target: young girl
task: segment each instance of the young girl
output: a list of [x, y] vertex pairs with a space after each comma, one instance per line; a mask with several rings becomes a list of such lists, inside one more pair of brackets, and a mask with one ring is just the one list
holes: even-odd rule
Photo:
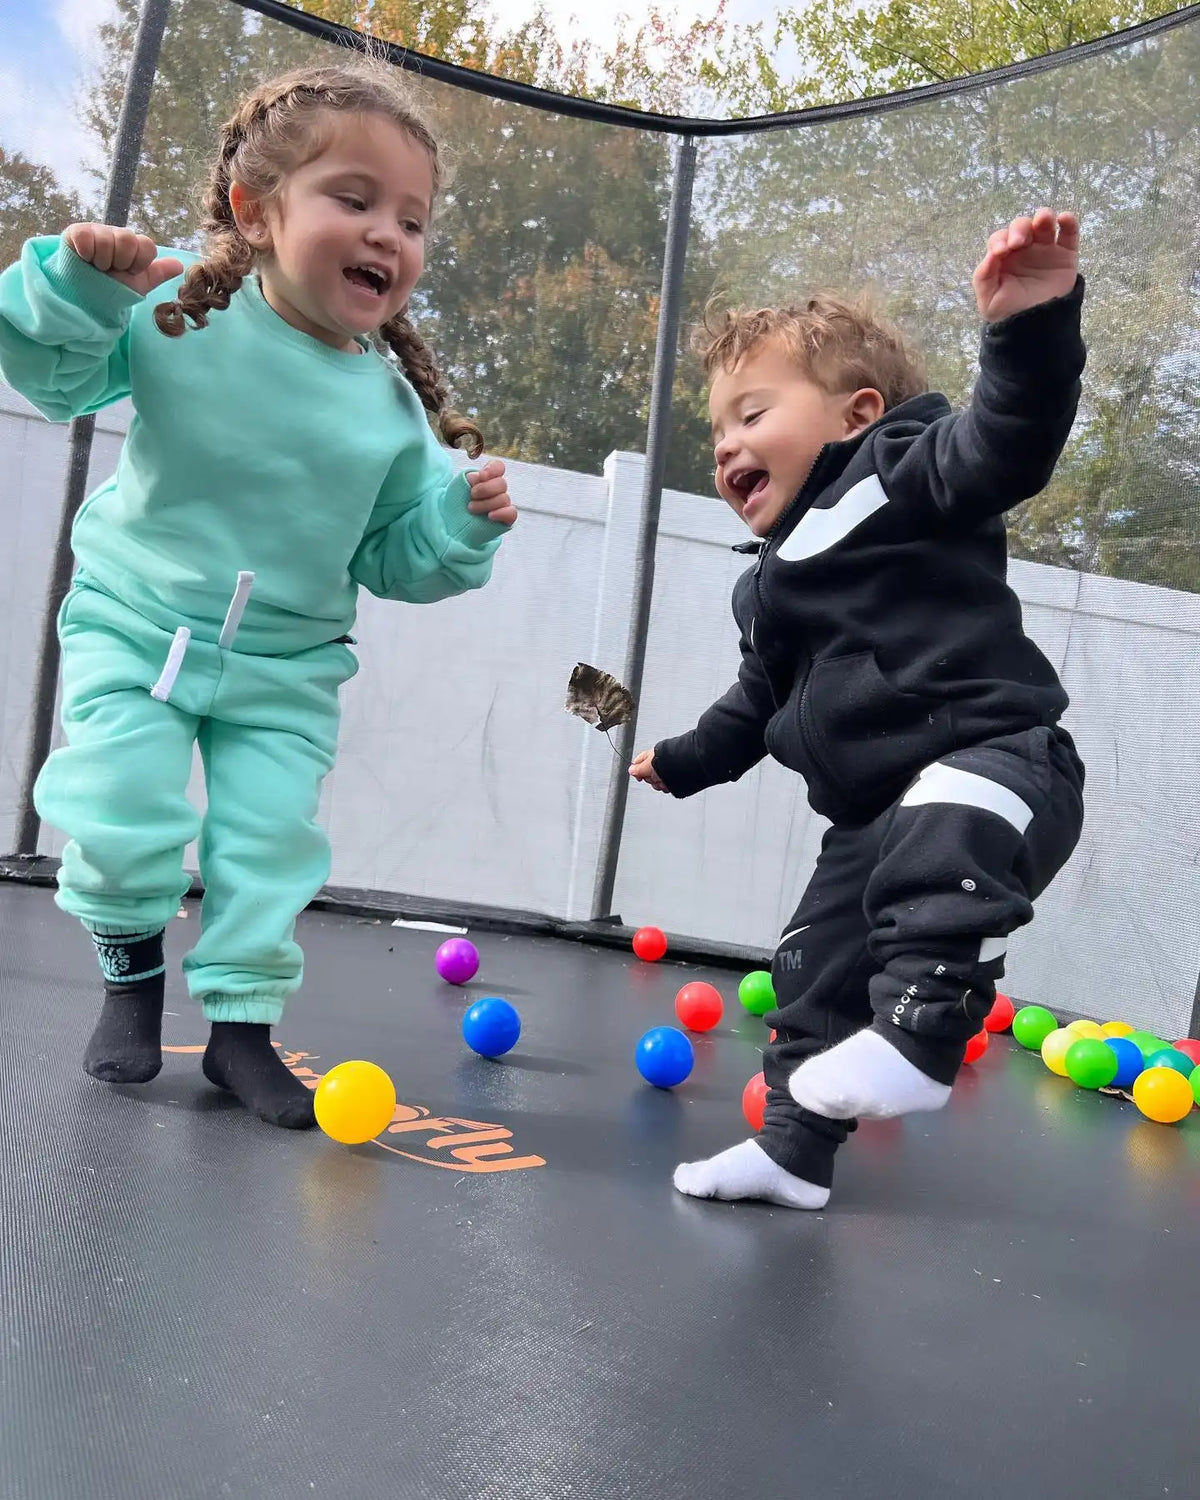
[[[206, 256], [166, 256], [144, 235], [93, 223], [31, 241], [0, 279], [0, 374], [51, 420], [66, 420], [129, 396], [135, 410], [116, 473], [81, 508], [72, 539], [78, 569], [60, 615], [65, 746], [50, 757], [36, 787], [38, 812], [67, 833], [57, 902], [81, 920], [96, 942], [106, 993], [84, 1066], [98, 1080], [144, 1082], [160, 1071], [164, 929], [187, 887], [182, 852], [197, 832], [205, 892], [201, 936], [184, 969], [212, 1027], [203, 1072], [268, 1122], [296, 1129], [313, 1125], [311, 1094], [281, 1063], [269, 1035], [303, 972], [294, 921], [329, 876], [329, 843], [315, 821], [321, 784], [335, 757], [339, 689], [357, 670], [349, 643], [359, 585], [381, 597], [425, 604], [485, 584], [500, 537], [516, 518], [499, 461], [457, 476], [425, 417], [436, 415], [444, 441], [482, 452], [480, 429], [446, 408], [446, 390], [432, 356], [407, 318], [442, 174], [438, 146], [393, 69], [344, 63], [297, 70], [252, 91], [224, 127], [205, 195]], [[185, 796], [195, 742], [205, 765], [209, 807], [202, 823]]]

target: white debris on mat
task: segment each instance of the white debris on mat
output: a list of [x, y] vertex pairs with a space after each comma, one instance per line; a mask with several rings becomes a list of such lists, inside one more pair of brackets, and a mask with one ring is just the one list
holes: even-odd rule
[[391, 927], [454, 934], [466, 934], [469, 929], [463, 926], [450, 925], [429, 921], [397, 919], [391, 923]]

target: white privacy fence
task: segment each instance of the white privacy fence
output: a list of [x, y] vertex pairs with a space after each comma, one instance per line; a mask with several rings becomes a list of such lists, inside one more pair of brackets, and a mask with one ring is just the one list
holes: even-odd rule
[[[341, 754], [323, 799], [337, 885], [534, 911], [578, 920], [589, 911], [613, 751], [605, 737], [563, 712], [566, 680], [577, 659], [620, 673], [629, 631], [643, 459], [616, 452], [600, 477], [513, 463], [510, 480], [523, 517], [499, 553], [491, 585], [477, 594], [418, 608], [363, 598], [358, 633], [362, 671], [345, 692]], [[1081, 846], [1010, 951], [1008, 986], [1017, 996], [1089, 1014], [1120, 1015], [1173, 1036], [1187, 1030], [1200, 963], [1200, 751], [1194, 731], [1200, 668], [1200, 595], [1017, 562], [1010, 569], [1031, 632], [1061, 674], [1073, 699], [1067, 721], [1087, 764], [1087, 822]], [[682, 803], [634, 786], [625, 823], [613, 908], [626, 919], [729, 945], [770, 947], [809, 875], [822, 829], [796, 776], [768, 763], [739, 782]], [[719, 501], [667, 491], [663, 501], [638, 743], [686, 729], [737, 672], [737, 640], [729, 609], [730, 589], [747, 560], [729, 550], [746, 533]], [[0, 849], [10, 849], [33, 679], [34, 651], [62, 490], [65, 435], [0, 386]], [[93, 458], [93, 485], [114, 467], [126, 414], [119, 406], [100, 415]], [[41, 852], [58, 853], [57, 834], [46, 829]]]

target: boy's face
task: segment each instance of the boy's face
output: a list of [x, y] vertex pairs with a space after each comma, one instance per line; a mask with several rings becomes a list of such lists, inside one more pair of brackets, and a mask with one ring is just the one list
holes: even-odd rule
[[765, 536], [801, 489], [823, 445], [846, 439], [877, 420], [885, 408], [882, 396], [872, 389], [830, 396], [805, 375], [780, 341], [766, 340], [743, 357], [734, 367], [720, 370], [711, 383], [709, 402], [718, 492], [757, 537]]

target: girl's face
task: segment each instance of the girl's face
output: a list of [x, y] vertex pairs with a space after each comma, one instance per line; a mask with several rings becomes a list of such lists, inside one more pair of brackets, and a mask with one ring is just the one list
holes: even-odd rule
[[277, 196], [263, 203], [236, 182], [229, 193], [232, 209], [245, 239], [260, 253], [261, 284], [266, 301], [288, 324], [337, 349], [354, 350], [360, 337], [372, 332], [405, 308], [422, 270], [433, 197], [432, 165], [427, 150], [385, 116], [370, 114], [336, 118], [330, 143], [317, 157], [292, 172]]

